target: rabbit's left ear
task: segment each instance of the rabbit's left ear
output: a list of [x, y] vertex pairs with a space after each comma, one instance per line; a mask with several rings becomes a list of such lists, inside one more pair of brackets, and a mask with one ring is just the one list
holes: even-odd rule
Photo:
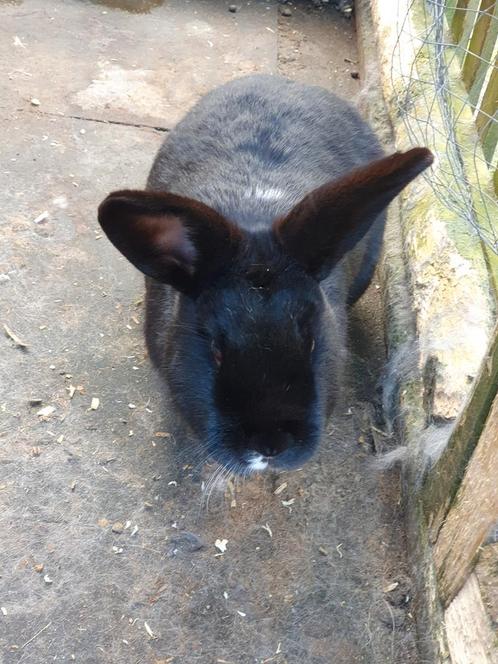
[[193, 295], [209, 282], [210, 278], [228, 265], [233, 258], [242, 239], [242, 235], [238, 228], [213, 209], [198, 201], [173, 194], [142, 191], [125, 190], [112, 193], [100, 204], [98, 214], [99, 222], [111, 242], [127, 259], [146, 275], [167, 284], [188, 295]]
[[400, 192], [404, 187], [433, 162], [433, 154], [426, 148], [415, 148], [405, 153], [396, 153], [358, 168], [339, 179], [326, 184], [313, 191], [294, 207], [287, 216], [274, 222], [273, 232], [284, 249], [306, 268], [308, 272], [323, 279], [335, 264], [362, 239], [377, 217]]

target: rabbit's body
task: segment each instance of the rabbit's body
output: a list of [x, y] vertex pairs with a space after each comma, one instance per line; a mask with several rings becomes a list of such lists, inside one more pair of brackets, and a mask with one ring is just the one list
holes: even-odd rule
[[176, 408], [203, 444], [207, 453], [232, 470], [244, 473], [270, 466], [291, 468], [304, 462], [314, 451], [341, 386], [346, 334], [346, 309], [368, 286], [379, 255], [384, 224], [384, 209], [393, 197], [431, 161], [430, 152], [419, 149], [385, 158], [373, 133], [350, 105], [322, 89], [299, 84], [277, 77], [259, 75], [238, 79], [209, 93], [167, 137], [151, 169], [147, 192], [115, 192], [100, 206], [99, 220], [112, 242], [147, 276], [146, 337], [151, 359], [168, 382]]

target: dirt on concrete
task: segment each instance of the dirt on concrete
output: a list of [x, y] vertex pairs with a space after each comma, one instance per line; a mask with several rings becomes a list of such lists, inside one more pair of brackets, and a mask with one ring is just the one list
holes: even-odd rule
[[203, 93], [228, 79], [251, 72], [276, 72], [329, 87], [353, 101], [360, 91], [353, 25], [331, 8], [318, 11], [306, 2], [290, 3], [291, 16], [283, 16], [279, 2], [243, 1], [232, 13], [224, 1], [192, 0], [144, 1], [20, 0], [0, 3], [1, 173], [0, 323], [8, 328], [0, 343], [0, 663], [46, 664], [50, 662], [174, 664], [293, 664], [412, 663], [416, 660], [397, 473], [379, 475], [372, 466], [374, 439], [382, 440], [376, 416], [377, 386], [383, 360], [382, 308], [376, 284], [352, 316], [351, 380], [317, 457], [301, 470], [213, 488], [208, 502], [204, 487], [214, 468], [198, 469], [188, 458], [187, 442], [175, 438], [142, 342], [142, 277], [107, 243], [96, 222], [96, 206], [109, 191], [127, 186], [140, 188], [165, 133]]

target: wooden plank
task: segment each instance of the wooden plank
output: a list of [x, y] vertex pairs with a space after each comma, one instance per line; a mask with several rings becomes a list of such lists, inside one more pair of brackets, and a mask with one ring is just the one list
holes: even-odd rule
[[453, 16], [451, 23], [451, 29], [453, 36], [456, 43], [460, 42], [463, 34], [464, 28], [464, 24], [467, 13], [467, 8], [470, 0], [458, 0], [456, 4]]
[[452, 664], [498, 664], [498, 655], [492, 629], [482, 600], [478, 583], [475, 574], [471, 574], [461, 591], [445, 611], [446, 636]]
[[481, 550], [474, 572], [477, 578], [483, 602], [485, 609], [495, 633], [496, 642], [498, 645], [498, 536], [497, 541], [492, 543], [486, 544]]
[[493, 333], [489, 349], [484, 358], [467, 403], [456, 425], [449, 442], [441, 457], [427, 477], [423, 487], [422, 496], [429, 532], [430, 541], [434, 543], [448, 511], [455, 497], [468, 462], [477, 444], [487, 416], [495, 395], [498, 382], [498, 324]]
[[498, 56], [498, 3], [495, 3], [494, 12], [490, 19], [490, 23], [480, 55], [480, 59], [472, 87], [468, 90], [469, 96], [469, 100], [474, 108], [479, 106], [491, 75], [494, 70]]
[[[487, 83], [486, 89], [479, 105], [476, 119], [476, 123], [486, 159], [490, 162], [496, 146], [496, 135], [494, 138], [490, 132], [491, 124], [498, 121], [489, 119], [493, 118], [498, 109], [498, 57]], [[485, 141], [489, 135], [489, 144]], [[491, 137], [493, 140], [491, 144]]]
[[433, 552], [440, 597], [445, 607], [450, 603], [462, 587], [473, 567], [480, 547], [486, 539], [498, 518], [498, 482], [497, 478], [498, 460], [498, 394], [494, 400], [478, 444], [469, 463], [463, 480], [450, 510], [438, 536]]
[[468, 90], [472, 87], [478, 68], [482, 61], [479, 57], [483, 50], [488, 32], [491, 22], [496, 0], [481, 0], [479, 6], [479, 14], [476, 20], [468, 46], [468, 51], [465, 57], [462, 69], [462, 77]]

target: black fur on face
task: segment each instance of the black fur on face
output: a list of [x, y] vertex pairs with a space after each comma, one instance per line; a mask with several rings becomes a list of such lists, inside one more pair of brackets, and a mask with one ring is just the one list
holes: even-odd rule
[[268, 233], [248, 237], [237, 265], [197, 298], [197, 322], [208, 351], [206, 358], [211, 370], [214, 408], [204, 435], [208, 441], [213, 441], [211, 453], [220, 463], [231, 466], [235, 472], [246, 473], [266, 467], [290, 468], [299, 466], [311, 456], [318, 442], [321, 425], [313, 367], [319, 349], [317, 344], [322, 298], [318, 283], [290, 258], [281, 252], [274, 238]]

